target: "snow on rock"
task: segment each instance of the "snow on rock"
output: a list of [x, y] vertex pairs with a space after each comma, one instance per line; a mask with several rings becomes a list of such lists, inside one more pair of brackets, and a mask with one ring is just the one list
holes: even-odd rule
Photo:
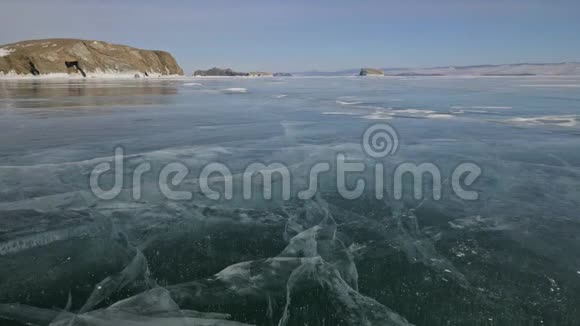
[[4, 57], [14, 52], [15, 51], [14, 49], [6, 48], [0, 48], [0, 57]]

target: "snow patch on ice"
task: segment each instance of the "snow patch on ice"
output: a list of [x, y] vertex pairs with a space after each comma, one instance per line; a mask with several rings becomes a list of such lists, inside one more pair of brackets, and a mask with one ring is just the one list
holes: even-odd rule
[[322, 112], [322, 115], [347, 115], [351, 116], [358, 115], [357, 113], [351, 112], [342, 112], [334, 111], [331, 111], [327, 112]]
[[397, 110], [392, 110], [392, 112], [397, 113], [421, 115], [433, 114], [437, 113], [436, 111], [419, 109], [395, 109]]
[[392, 114], [380, 111], [377, 111], [375, 112], [365, 116], [361, 117], [362, 119], [373, 120], [389, 120], [393, 119], [393, 118]]
[[432, 119], [452, 119], [456, 117], [450, 114], [434, 113], [436, 114], [429, 114], [425, 117]]
[[228, 89], [223, 89], [222, 91], [227, 94], [243, 93], [247, 93], [249, 91], [245, 88], [226, 88]]
[[348, 102], [349, 101], [336, 100], [336, 103], [342, 105], [353, 105], [362, 104], [363, 102], [356, 101]]
[[578, 116], [572, 115], [564, 115], [560, 116], [551, 116], [529, 117], [517, 117], [505, 120], [506, 122], [511, 123], [519, 124], [536, 125], [552, 125], [564, 127], [573, 127], [577, 125], [578, 121]]
[[510, 106], [451, 106], [451, 109], [460, 110], [465, 109], [484, 110], [506, 110], [514, 108]]

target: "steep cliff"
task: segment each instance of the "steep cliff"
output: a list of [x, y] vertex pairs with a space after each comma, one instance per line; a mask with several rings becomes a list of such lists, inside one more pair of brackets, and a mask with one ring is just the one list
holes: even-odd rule
[[26, 41], [0, 46], [0, 75], [29, 75], [66, 74], [82, 76], [89, 76], [102, 74], [154, 76], [161, 75], [183, 75], [183, 71], [170, 53], [161, 51], [144, 50], [122, 45], [116, 45], [101, 41], [93, 41], [74, 39], [47, 39]]

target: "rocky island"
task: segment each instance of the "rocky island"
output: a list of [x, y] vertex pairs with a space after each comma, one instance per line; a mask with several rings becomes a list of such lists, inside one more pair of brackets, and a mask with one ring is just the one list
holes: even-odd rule
[[273, 74], [269, 72], [251, 72], [250, 71], [249, 76], [254, 77], [269, 77], [273, 76]]
[[145, 50], [122, 45], [116, 45], [101, 41], [94, 41], [75, 39], [46, 39], [19, 42], [0, 46], [0, 76], [26, 76], [55, 75], [87, 77], [104, 76], [121, 76], [140, 77], [170, 75], [183, 75], [183, 71], [171, 54], [165, 51]]
[[214, 67], [207, 70], [198, 70], [194, 72], [193, 76], [206, 77], [235, 77], [239, 76], [246, 77], [269, 77], [276, 76], [278, 75], [268, 72], [257, 71], [247, 72], [241, 72], [235, 71], [229, 68], [222, 68]]
[[384, 71], [379, 69], [367, 68], [362, 68], [359, 74], [359, 76], [369, 76], [367, 75], [376, 76], [384, 76]]
[[236, 72], [229, 68], [223, 69], [215, 67], [212, 68], [207, 70], [198, 70], [194, 72], [193, 76], [201, 76], [205, 77], [214, 76], [227, 76], [231, 77], [236, 76], [249, 76], [249, 73], [241, 72]]

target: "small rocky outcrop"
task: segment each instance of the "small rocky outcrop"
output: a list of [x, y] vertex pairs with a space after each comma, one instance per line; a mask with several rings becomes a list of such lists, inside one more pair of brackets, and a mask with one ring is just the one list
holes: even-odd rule
[[379, 69], [369, 68], [362, 68], [359, 74], [359, 76], [366, 76], [370, 75], [375, 76], [384, 76], [384, 71]]
[[0, 75], [32, 75], [61, 74], [78, 75], [83, 77], [106, 74], [134, 76], [138, 74], [142, 76], [169, 75], [183, 75], [183, 71], [171, 54], [163, 51], [145, 50], [122, 45], [116, 45], [101, 41], [92, 41], [76, 39], [45, 39], [39, 40], [26, 41], [0, 46]]
[[278, 73], [274, 73], [273, 76], [278, 77], [289, 77], [293, 75], [291, 73], [277, 72]]
[[269, 77], [273, 76], [273, 74], [269, 72], [251, 72], [250, 71], [249, 76], [254, 77]]
[[215, 67], [207, 70], [199, 70], [195, 71], [193, 75], [196, 76], [249, 76], [249, 73], [241, 72], [236, 72], [229, 68], [223, 69]]

